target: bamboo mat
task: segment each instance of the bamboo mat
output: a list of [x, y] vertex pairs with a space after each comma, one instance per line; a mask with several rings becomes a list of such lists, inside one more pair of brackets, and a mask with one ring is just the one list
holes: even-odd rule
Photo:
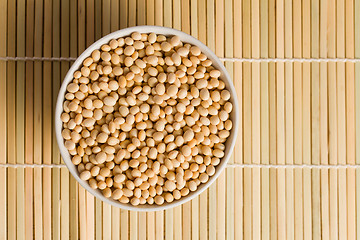
[[[0, 239], [226, 239], [360, 239], [360, 168], [351, 165], [360, 164], [360, 63], [336, 61], [305, 62], [299, 61], [276, 62], [256, 61], [231, 61], [235, 58], [260, 59], [277, 58], [281, 59], [360, 58], [360, 0], [127, 0], [0, 0], [0, 132]], [[76, 58], [87, 46], [108, 33], [125, 27], [145, 24], [172, 27], [193, 35], [209, 46], [220, 57], [226, 57], [225, 65], [233, 79], [240, 102], [241, 125], [236, 148], [230, 160], [231, 164], [216, 182], [198, 198], [173, 209], [152, 213], [140, 213], [121, 210], [102, 203], [84, 190], [70, 175], [64, 166], [47, 166], [62, 164], [54, 133], [54, 107], [61, 82], [71, 64], [70, 58]], [[7, 164], [29, 164], [17, 168]], [[15, 61], [5, 57], [18, 57]]]

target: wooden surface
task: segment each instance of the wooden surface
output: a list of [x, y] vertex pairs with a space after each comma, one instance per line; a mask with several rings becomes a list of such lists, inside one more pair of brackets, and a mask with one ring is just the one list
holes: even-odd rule
[[[263, 165], [327, 165], [360, 164], [360, 63], [326, 62], [260, 63], [226, 61], [225, 65], [233, 79], [240, 102], [240, 128], [236, 147], [229, 163], [238, 164], [262, 164], [257, 167], [243, 167], [227, 168], [217, 181], [199, 197], [174, 209], [152, 213], [137, 213], [114, 208], [96, 199], [75, 182], [66, 168], [24, 168], [0, 167], [0, 239], [243, 239], [360, 239], [360, 168], [267, 168]], [[0, 0], [0, 57], [19, 57], [74, 58], [98, 38], [118, 29], [143, 24], [172, 27], [193, 35], [206, 44], [221, 58], [360, 58], [360, 0], [292, 0], [51, 0]], [[72, 63], [68, 61], [0, 61], [0, 164], [62, 164], [55, 138], [53, 124], [54, 107], [60, 83]]]

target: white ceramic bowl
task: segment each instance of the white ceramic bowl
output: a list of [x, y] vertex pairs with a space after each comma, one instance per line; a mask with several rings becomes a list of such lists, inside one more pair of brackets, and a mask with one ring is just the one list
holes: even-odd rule
[[[55, 124], [56, 136], [61, 155], [67, 167], [76, 180], [88, 191], [93, 195], [105, 202], [117, 207], [128, 210], [143, 211], [153, 211], [162, 210], [175, 207], [191, 200], [200, 194], [214, 182], [225, 168], [233, 150], [235, 143], [239, 125], [239, 110], [236, 92], [231, 79], [224, 66], [216, 55], [205, 45], [193, 37], [183, 32], [170, 28], [155, 26], [138, 26], [124, 29], [111, 33], [98, 40], [84, 51], [76, 60], [69, 70], [64, 79], [58, 95], [55, 114]], [[62, 128], [62, 122], [60, 118], [63, 111], [63, 103], [67, 85], [72, 81], [74, 72], [79, 69], [83, 61], [86, 57], [90, 56], [93, 50], [98, 49], [104, 44], [106, 44], [112, 39], [116, 39], [122, 37], [127, 36], [136, 31], [142, 33], [148, 33], [153, 32], [157, 34], [162, 34], [168, 36], [176, 35], [180, 37], [181, 41], [187, 43], [198, 46], [205, 55], [212, 61], [215, 68], [221, 71], [221, 78], [226, 85], [226, 89], [230, 91], [231, 95], [230, 101], [233, 105], [233, 110], [230, 115], [233, 125], [230, 135], [225, 144], [226, 145], [225, 154], [220, 163], [216, 168], [215, 174], [211, 177], [210, 177], [208, 182], [199, 185], [198, 189], [186, 196], [174, 201], [171, 203], [165, 203], [159, 206], [155, 204], [151, 205], [147, 204], [143, 205], [134, 206], [129, 203], [128, 204], [124, 204], [109, 198], [104, 197], [100, 190], [91, 188], [87, 181], [84, 181], [80, 179], [76, 166], [72, 163], [70, 155], [64, 145], [64, 141], [61, 134]]]

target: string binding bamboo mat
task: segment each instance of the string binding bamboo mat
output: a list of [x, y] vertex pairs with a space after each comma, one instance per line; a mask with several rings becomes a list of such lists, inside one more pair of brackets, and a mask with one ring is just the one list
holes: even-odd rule
[[[360, 0], [336, 1], [332, 0], [84, 0], [0, 0], [0, 124], [0, 239], [360, 239], [360, 21]], [[71, 176], [61, 160], [54, 135], [53, 116], [57, 93], [63, 78], [73, 61], [84, 49], [102, 36], [122, 28], [145, 24], [172, 27], [193, 35], [210, 47], [223, 61], [234, 82], [241, 107], [241, 126], [235, 149], [228, 166], [217, 182], [197, 198], [177, 208], [155, 213], [140, 213], [121, 210], [102, 203], [84, 190]]]

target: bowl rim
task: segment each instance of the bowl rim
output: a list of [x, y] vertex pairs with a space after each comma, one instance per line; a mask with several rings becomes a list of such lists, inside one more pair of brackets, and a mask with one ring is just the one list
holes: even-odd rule
[[[126, 210], [150, 212], [151, 211], [158, 211], [173, 208], [191, 200], [199, 195], [212, 184], [213, 184], [226, 167], [234, 148], [238, 132], [239, 124], [239, 109], [236, 91], [230, 76], [225, 67], [218, 57], [204, 44], [197, 39], [190, 35], [181, 31], [171, 28], [158, 26], [145, 25], [121, 29], [111, 33], [99, 39], [86, 49], [74, 62], [68, 71], [64, 78], [58, 93], [55, 112], [55, 133], [61, 156], [71, 174], [79, 183], [83, 187], [94, 196], [107, 203]], [[233, 125], [230, 136], [225, 143], [226, 147], [224, 156], [221, 160], [219, 165], [216, 166], [216, 170], [214, 175], [210, 177], [208, 182], [200, 184], [198, 189], [190, 194], [170, 203], [166, 202], [160, 206], [155, 204], [151, 205], [147, 204], [143, 205], [134, 206], [129, 203], [125, 204], [115, 200], [103, 196], [100, 190], [91, 188], [87, 181], [81, 180], [78, 172], [75, 166], [71, 161], [71, 157], [68, 151], [65, 147], [63, 138], [61, 134], [63, 124], [60, 118], [63, 111], [63, 103], [65, 98], [66, 88], [73, 78], [73, 73], [79, 69], [84, 59], [91, 55], [93, 50], [100, 49], [101, 45], [108, 43], [112, 39], [129, 36], [133, 32], [148, 33], [153, 32], [157, 34], [162, 34], [166, 36], [176, 35], [179, 36], [182, 42], [186, 42], [199, 47], [204, 54], [211, 60], [217, 69], [221, 71], [221, 78], [224, 82], [227, 90], [231, 93], [230, 101], [233, 105], [233, 110], [231, 114], [231, 118]]]

